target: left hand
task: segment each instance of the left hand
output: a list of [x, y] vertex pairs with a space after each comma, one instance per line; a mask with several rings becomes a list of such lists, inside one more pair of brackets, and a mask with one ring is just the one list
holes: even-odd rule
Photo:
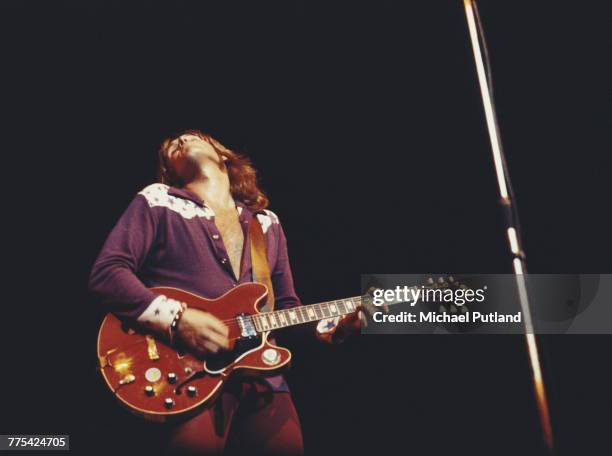
[[367, 319], [365, 318], [365, 314], [361, 307], [358, 307], [355, 311], [350, 314], [341, 317], [337, 325], [334, 330], [326, 335], [321, 335], [323, 339], [330, 343], [338, 343], [343, 341], [350, 336], [360, 331], [362, 328], [367, 327]]
[[336, 329], [335, 333], [337, 333], [336, 337], [342, 340], [368, 326], [368, 319], [372, 318], [373, 314], [378, 311], [382, 311], [387, 314], [389, 310], [387, 303], [380, 307], [376, 307], [368, 301], [363, 301], [363, 303], [357, 307], [356, 311], [341, 318]]
[[388, 305], [384, 305], [381, 307], [376, 307], [368, 301], [362, 301], [362, 304], [357, 307], [355, 311], [340, 318], [339, 322], [332, 332], [317, 333], [319, 339], [329, 343], [338, 343], [343, 341], [348, 337], [368, 326], [368, 319], [371, 318], [374, 312], [382, 310], [383, 312], [388, 313]]
[[368, 326], [367, 319], [360, 305], [353, 313], [346, 315], [340, 319], [336, 331], [344, 331], [348, 335], [352, 334], [364, 328]]

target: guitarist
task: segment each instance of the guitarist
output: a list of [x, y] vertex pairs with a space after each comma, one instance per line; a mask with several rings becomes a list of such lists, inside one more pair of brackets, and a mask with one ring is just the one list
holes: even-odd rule
[[[197, 130], [190, 130], [176, 137], [165, 140], [159, 150], [160, 182], [150, 185], [137, 194], [108, 237], [92, 269], [89, 284], [90, 291], [119, 318], [136, 322], [166, 341], [179, 342], [202, 357], [229, 348], [228, 329], [222, 321], [209, 313], [186, 307], [182, 303], [152, 292], [148, 287], [163, 286], [180, 288], [207, 298], [216, 298], [239, 284], [252, 281], [249, 227], [255, 213], [265, 235], [268, 260], [275, 297], [275, 309], [284, 309], [301, 305], [294, 288], [284, 232], [277, 216], [267, 208], [268, 199], [257, 186], [256, 173], [247, 158], [230, 150], [209, 135]], [[301, 427], [288, 387], [281, 374], [258, 382], [236, 381], [227, 385], [214, 406], [187, 421], [166, 429], [165, 446], [173, 453], [219, 454], [238, 440], [254, 452], [300, 454], [304, 451]], [[321, 321], [313, 331], [318, 339], [330, 343], [337, 342], [360, 327], [360, 312], [358, 312], [345, 317]]]

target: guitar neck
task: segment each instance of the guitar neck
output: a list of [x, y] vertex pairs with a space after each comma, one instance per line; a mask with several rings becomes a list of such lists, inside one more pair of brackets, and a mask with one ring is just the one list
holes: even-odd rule
[[[256, 331], [261, 333], [267, 331], [325, 319], [342, 316], [353, 312], [360, 306], [370, 306], [372, 297], [368, 295], [363, 295], [344, 299], [329, 301], [308, 305], [298, 306], [293, 308], [268, 312], [259, 313], [251, 316], [252, 321]], [[389, 306], [406, 302], [410, 302], [410, 298], [406, 299], [385, 299], [385, 304]], [[408, 290], [428, 289], [433, 287], [429, 285], [405, 287]]]
[[364, 296], [357, 296], [355, 297], [295, 307], [293, 308], [261, 313], [251, 316], [253, 322], [257, 332], [263, 332], [320, 320], [342, 316], [354, 312], [362, 303]]

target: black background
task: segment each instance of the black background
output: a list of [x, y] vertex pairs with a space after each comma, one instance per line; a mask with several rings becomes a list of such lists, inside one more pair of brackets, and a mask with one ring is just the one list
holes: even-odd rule
[[[101, 317], [86, 294], [87, 275], [102, 242], [135, 193], [155, 179], [157, 148], [163, 137], [196, 127], [210, 132], [225, 144], [250, 156], [260, 171], [261, 182], [285, 228], [298, 293], [305, 304], [359, 293], [360, 273], [511, 272], [486, 129], [462, 5], [459, 1], [286, 2], [217, 2], [176, 1], [163, 5], [148, 1], [3, 2], [1, 16], [4, 204], [1, 433], [69, 433], [74, 454], [132, 448], [119, 431], [137, 424], [119, 411], [95, 373], [95, 335]], [[500, 125], [520, 209], [529, 267], [532, 272], [612, 273], [609, 49], [610, 16], [597, 1], [479, 2], [491, 50]], [[544, 454], [524, 342], [521, 336], [364, 336], [335, 347], [307, 345], [298, 347], [289, 380], [302, 421], [307, 453], [356, 452], [439, 454], [455, 451], [477, 454]], [[549, 336], [540, 338], [558, 454], [610, 454], [611, 391], [610, 338], [602, 336]]]

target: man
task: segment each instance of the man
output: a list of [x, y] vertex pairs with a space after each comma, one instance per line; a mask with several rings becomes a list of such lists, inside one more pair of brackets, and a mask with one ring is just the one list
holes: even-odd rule
[[[268, 199], [257, 186], [256, 173], [248, 159], [226, 148], [208, 134], [193, 130], [163, 142], [159, 155], [161, 183], [149, 185], [136, 196], [113, 229], [95, 263], [90, 278], [90, 290], [120, 318], [134, 321], [167, 340], [171, 332], [185, 346], [201, 357], [229, 348], [228, 330], [224, 323], [211, 314], [192, 308], [183, 309], [183, 304], [151, 291], [149, 287], [164, 286], [180, 288], [207, 298], [216, 298], [241, 283], [252, 281], [249, 228], [254, 213], [262, 227], [275, 298], [275, 310], [301, 305], [294, 288], [284, 232], [277, 216], [267, 209]], [[303, 444], [299, 420], [284, 378], [278, 375], [261, 382], [249, 382], [238, 379], [230, 383], [213, 406], [190, 420], [168, 428], [167, 447], [174, 453], [219, 454], [229, 446], [246, 445], [249, 451], [283, 454], [302, 454]], [[357, 312], [341, 319], [321, 321], [314, 332], [320, 340], [334, 343], [359, 328], [361, 314]], [[180, 318], [174, 328], [172, 324], [178, 313]]]

